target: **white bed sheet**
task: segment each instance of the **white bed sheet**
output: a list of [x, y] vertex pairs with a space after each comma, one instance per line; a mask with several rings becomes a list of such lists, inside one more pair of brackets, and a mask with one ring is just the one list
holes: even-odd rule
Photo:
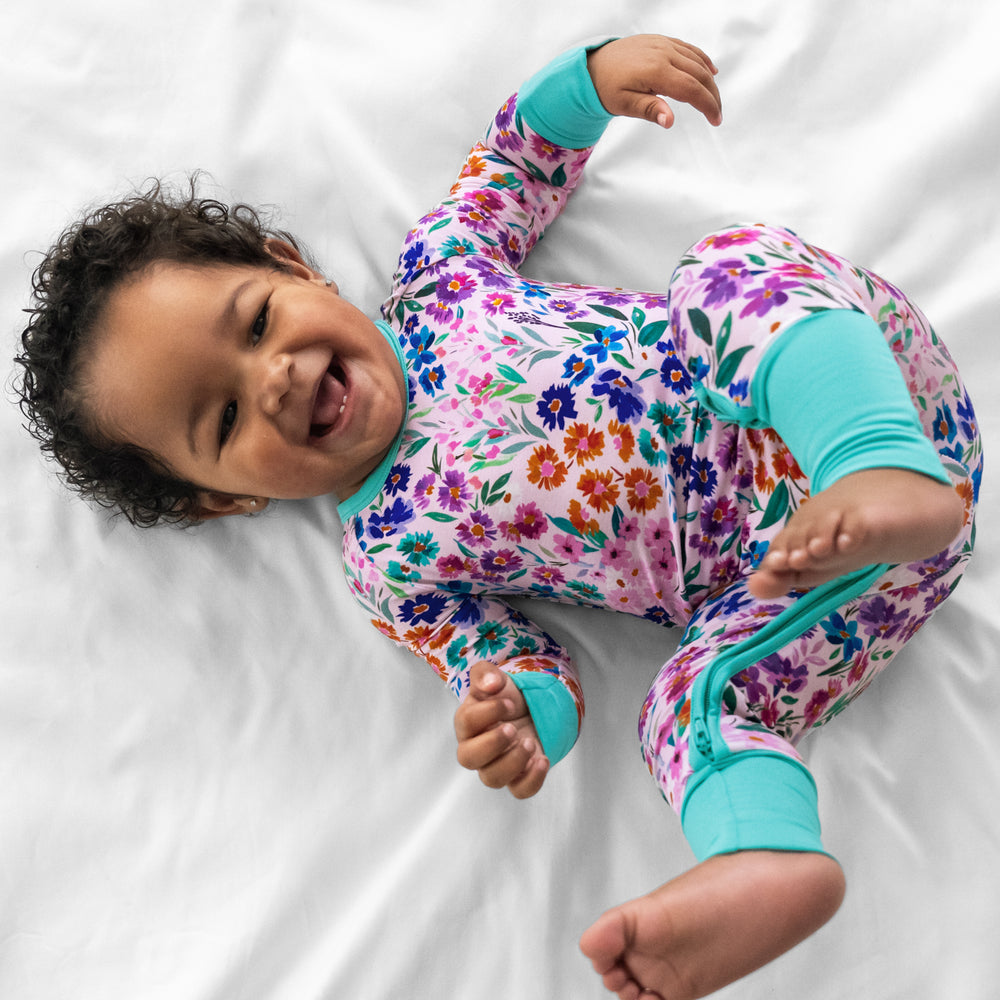
[[[606, 995], [575, 946], [578, 935], [604, 908], [655, 886], [691, 864], [689, 848], [640, 760], [634, 726], [647, 683], [676, 640], [651, 624], [552, 605], [532, 612], [578, 653], [589, 707], [581, 744], [526, 804], [486, 789], [454, 762], [451, 697], [429, 670], [379, 637], [349, 599], [339, 571], [339, 525], [330, 499], [282, 504], [265, 516], [192, 531], [137, 532], [67, 497], [6, 404], [0, 408], [3, 552], [0, 585], [0, 997], [16, 1000], [317, 1000], [337, 997], [514, 1000], [586, 1000]], [[753, 217], [782, 223], [885, 274], [920, 301], [964, 369], [989, 448], [997, 438], [1000, 103], [997, 16], [990, 0], [884, 2], [508, 0], [507, 4], [232, 0], [123, 3], [13, 0], [0, 7], [0, 192], [3, 340], [12, 356], [35, 255], [82, 206], [155, 176], [205, 169], [220, 195], [282, 206], [281, 223], [302, 236], [352, 300], [372, 313], [381, 301], [404, 230], [447, 190], [466, 151], [505, 96], [555, 53], [590, 37], [654, 30], [701, 44], [719, 64], [726, 122], [717, 132], [683, 109], [669, 135], [637, 122], [615, 122], [594, 157], [582, 190], [529, 263], [538, 277], [662, 289], [679, 251], [714, 225]], [[819, 783], [826, 842], [848, 871], [849, 897], [836, 919], [806, 944], [719, 997], [824, 1000], [996, 1000], [1000, 962], [997, 951], [1000, 741], [996, 724], [1000, 572], [997, 495], [988, 451], [977, 558], [955, 596], [865, 699], [803, 746]]]

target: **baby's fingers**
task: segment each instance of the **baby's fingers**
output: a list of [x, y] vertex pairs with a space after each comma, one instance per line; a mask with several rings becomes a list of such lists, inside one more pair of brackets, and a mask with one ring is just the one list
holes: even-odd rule
[[516, 708], [511, 700], [504, 698], [479, 701], [470, 698], [461, 704], [455, 714], [454, 721], [456, 736], [460, 742], [464, 741], [485, 733], [501, 722], [514, 718], [516, 713]]
[[490, 788], [501, 788], [510, 784], [523, 773], [535, 750], [535, 742], [527, 737], [518, 740], [515, 727], [507, 724], [459, 745], [458, 755], [459, 763], [468, 769], [478, 771], [481, 781]]

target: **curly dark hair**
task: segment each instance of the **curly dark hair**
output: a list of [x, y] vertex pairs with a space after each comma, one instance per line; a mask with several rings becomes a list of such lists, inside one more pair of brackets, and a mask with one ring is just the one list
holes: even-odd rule
[[266, 240], [278, 236], [300, 249], [288, 232], [270, 229], [261, 212], [245, 204], [227, 205], [214, 199], [197, 197], [195, 176], [183, 192], [174, 192], [157, 180], [120, 201], [92, 210], [64, 231], [33, 274], [29, 321], [21, 336], [22, 353], [13, 359], [23, 370], [15, 384], [28, 431], [40, 442], [42, 450], [59, 462], [64, 480], [72, 490], [140, 526], [197, 521], [199, 487], [174, 475], [156, 456], [139, 447], [107, 438], [87, 414], [80, 377], [92, 335], [110, 294], [129, 278], [158, 260], [189, 264], [248, 264], [274, 270], [283, 267], [267, 250]]

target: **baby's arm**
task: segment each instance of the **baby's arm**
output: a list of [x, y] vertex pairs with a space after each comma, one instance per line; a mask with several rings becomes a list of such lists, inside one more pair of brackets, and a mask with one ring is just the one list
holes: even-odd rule
[[463, 767], [478, 771], [481, 780], [490, 788], [508, 788], [516, 798], [527, 798], [539, 792], [548, 772], [549, 762], [543, 751], [523, 694], [510, 676], [488, 661], [479, 661], [471, 666], [469, 691], [465, 700], [456, 711], [454, 723], [458, 744], [457, 760]]

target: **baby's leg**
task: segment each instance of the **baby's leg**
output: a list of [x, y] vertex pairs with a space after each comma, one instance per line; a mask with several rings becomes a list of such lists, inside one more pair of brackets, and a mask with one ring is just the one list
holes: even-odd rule
[[767, 555], [749, 581], [749, 591], [759, 599], [775, 598], [795, 588], [816, 586], [844, 574], [877, 563], [908, 563], [934, 555], [947, 547], [962, 528], [965, 504], [953, 487], [914, 471], [892, 468], [874, 468], [848, 474], [802, 504], [770, 545]]
[[705, 768], [701, 732], [699, 677], [750, 638], [760, 642], [771, 622], [809, 604], [806, 595], [755, 602], [741, 581], [702, 605], [689, 625], [684, 642], [656, 679], [641, 713], [640, 729], [645, 757], [666, 799], [682, 815], [684, 828], [699, 864], [648, 894], [607, 911], [584, 933], [580, 944], [609, 989], [628, 1000], [659, 995], [667, 1000], [705, 995], [767, 963], [815, 932], [838, 910], [845, 880], [836, 862], [822, 851], [814, 787], [792, 746], [808, 729], [824, 724], [864, 690], [955, 586], [970, 552], [965, 538], [944, 558], [894, 569], [872, 584], [870, 592], [824, 613], [777, 649], [760, 648], [759, 658], [734, 674], [716, 704], [722, 706], [716, 726], [723, 753], [714, 737], [709, 753], [727, 766]]
[[584, 933], [579, 944], [608, 989], [624, 1000], [657, 996], [667, 1000], [690, 1000], [707, 995], [767, 964], [816, 931], [834, 915], [843, 897], [845, 884], [840, 866], [827, 855], [808, 852], [779, 852], [751, 850], [712, 856], [649, 894], [609, 910]]

